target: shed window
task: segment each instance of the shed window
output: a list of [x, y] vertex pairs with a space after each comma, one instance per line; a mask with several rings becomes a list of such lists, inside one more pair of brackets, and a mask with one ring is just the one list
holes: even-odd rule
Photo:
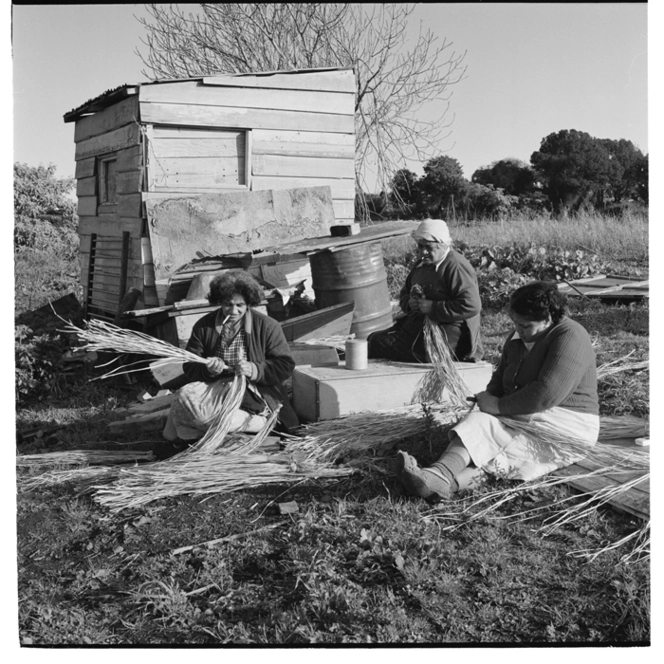
[[115, 154], [99, 158], [98, 169], [98, 184], [99, 206], [115, 206], [117, 202], [117, 159]]

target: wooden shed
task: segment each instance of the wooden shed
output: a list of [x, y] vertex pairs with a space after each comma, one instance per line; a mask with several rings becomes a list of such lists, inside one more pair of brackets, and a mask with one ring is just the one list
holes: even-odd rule
[[[232, 193], [231, 205], [242, 207], [248, 192], [265, 192], [264, 200], [275, 208], [288, 206], [295, 196], [279, 201], [267, 191], [320, 187], [331, 199], [334, 223], [353, 223], [355, 194], [354, 143], [355, 75], [349, 67], [285, 72], [206, 76], [182, 80], [161, 80], [111, 89], [64, 115], [65, 122], [75, 122], [75, 150], [82, 282], [87, 315], [110, 319], [116, 315], [121, 298], [130, 287], [142, 291], [138, 308], [160, 305], [153, 282], [166, 278], [177, 265], [153, 262], [155, 227], [147, 211], [165, 199], [195, 199], [215, 212], [215, 195]], [[312, 216], [306, 211], [290, 220], [289, 239], [293, 240], [312, 232], [301, 220]], [[259, 249], [256, 237], [250, 249]]]

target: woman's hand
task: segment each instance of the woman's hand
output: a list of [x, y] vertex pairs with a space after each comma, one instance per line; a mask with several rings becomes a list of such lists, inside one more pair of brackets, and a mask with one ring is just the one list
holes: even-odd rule
[[410, 311], [419, 311], [419, 306], [420, 298], [414, 297], [410, 297], [408, 301], [408, 307]]
[[483, 412], [494, 415], [499, 415], [499, 408], [498, 406], [499, 398], [491, 394], [486, 390], [475, 395], [479, 409]]
[[252, 377], [254, 365], [253, 363], [246, 360], [240, 360], [235, 367], [235, 371], [236, 375], [243, 376], [250, 378]]
[[206, 366], [209, 373], [216, 376], [222, 373], [227, 366], [221, 358], [217, 357], [213, 357], [208, 360]]
[[411, 297], [408, 302], [410, 310], [418, 312], [425, 314], [430, 314], [432, 310], [433, 305], [433, 301], [423, 298]]

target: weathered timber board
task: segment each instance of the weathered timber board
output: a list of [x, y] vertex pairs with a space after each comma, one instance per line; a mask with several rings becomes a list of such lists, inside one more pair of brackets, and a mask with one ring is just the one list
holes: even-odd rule
[[138, 415], [134, 415], [118, 421], [109, 423], [108, 428], [111, 433], [119, 433], [129, 431], [149, 431], [162, 429], [167, 421], [169, 409], [164, 409], [159, 411]]
[[138, 106], [138, 95], [132, 95], [132, 96], [90, 116], [81, 118], [75, 123], [74, 138], [74, 142], [79, 143], [87, 139], [104, 134], [128, 124], [137, 122], [139, 113]]
[[312, 157], [306, 157], [287, 155], [254, 154], [251, 162], [252, 176], [282, 177], [313, 177], [346, 178], [354, 172], [354, 156], [345, 159], [335, 158], [327, 158], [318, 156]]
[[310, 72], [298, 72], [294, 74], [275, 72], [264, 72], [259, 75], [251, 74], [207, 76], [203, 78], [203, 83], [206, 85], [238, 87], [274, 88], [290, 90], [355, 92], [355, 76], [354, 71], [350, 68], [341, 70], [335, 69]]
[[76, 144], [75, 155], [76, 162], [77, 161], [108, 152], [119, 150], [136, 145], [140, 142], [140, 128], [138, 123], [132, 122], [132, 123], [98, 136], [86, 139]]
[[297, 177], [289, 176], [264, 176], [252, 174], [251, 178], [252, 186], [252, 190], [257, 191], [276, 189], [287, 189], [292, 188], [329, 186], [334, 200], [339, 199], [353, 201], [355, 194], [355, 181], [353, 176], [338, 179], [332, 178], [310, 177], [301, 176]]
[[637, 300], [649, 297], [649, 281], [633, 277], [614, 275], [599, 275], [595, 277], [571, 281], [567, 283], [559, 284], [559, 290], [567, 295], [610, 300]]
[[212, 255], [247, 252], [262, 249], [265, 245], [326, 234], [335, 221], [330, 190], [324, 187], [252, 192], [247, 191], [200, 195], [195, 198], [179, 197], [157, 200], [146, 197], [146, 204], [156, 280], [168, 278], [177, 268], [188, 263], [202, 250]]
[[359, 234], [345, 237], [316, 237], [266, 248], [265, 251], [290, 254], [301, 253], [305, 254], [328, 250], [342, 249], [354, 245], [378, 240], [389, 237], [407, 234], [413, 231], [418, 226], [418, 222], [406, 221], [395, 221], [393, 222], [386, 222], [362, 228]]
[[141, 102], [180, 103], [208, 106], [243, 107], [250, 109], [266, 109], [284, 111], [320, 112], [353, 115], [355, 102], [355, 91], [341, 92], [317, 91], [313, 93], [308, 90], [291, 90], [274, 88], [267, 90], [256, 87], [243, 87], [227, 86], [221, 91], [218, 86], [203, 85], [198, 81], [179, 81], [172, 83], [164, 83], [157, 85], [143, 86], [140, 92]]
[[350, 333], [354, 309], [354, 303], [344, 303], [312, 312], [307, 314], [282, 321], [280, 325], [288, 342], [303, 341], [331, 336], [341, 335], [345, 336]]
[[[255, 109], [243, 107], [219, 106], [181, 103], [141, 102], [141, 119], [145, 123], [202, 126], [217, 126], [249, 129], [258, 128], [276, 130], [294, 130], [317, 131], [352, 134], [354, 130], [354, 118], [352, 114], [342, 114], [265, 109]], [[80, 156], [77, 145], [77, 159], [91, 155], [81, 149]]]
[[[644, 491], [632, 488], [627, 491], [622, 492], [613, 499], [608, 501], [610, 505], [621, 511], [627, 512], [644, 520], [648, 520], [650, 516], [650, 496], [649, 491]], [[577, 479], [571, 479], [566, 483], [583, 493], [589, 493], [593, 494], [607, 487], [617, 487], [622, 483], [607, 477], [602, 476]], [[562, 477], [583, 473], [583, 468], [572, 465], [555, 473]]]
[[[642, 481], [626, 491], [622, 491], [608, 502], [614, 508], [631, 514], [646, 521], [650, 518], [650, 483], [648, 477], [644, 477]], [[636, 479], [645, 473], [628, 467], [623, 470], [591, 477], [574, 477], [567, 482], [570, 486], [584, 493], [592, 494], [608, 488], [616, 488], [623, 484]], [[636, 446], [633, 439], [617, 439], [597, 442], [598, 447], [610, 447], [616, 450], [623, 450], [626, 461], [630, 456], [643, 462], [649, 458], [649, 449]], [[597, 461], [591, 455], [575, 464], [556, 471], [554, 475], [562, 477], [570, 477], [586, 474], [606, 465]]]

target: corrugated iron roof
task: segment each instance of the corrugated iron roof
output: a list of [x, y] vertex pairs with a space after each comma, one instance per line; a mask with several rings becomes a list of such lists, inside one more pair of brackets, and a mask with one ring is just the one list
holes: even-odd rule
[[327, 71], [344, 71], [354, 69], [350, 67], [325, 67], [306, 69], [282, 70], [263, 72], [231, 73], [222, 72], [184, 78], [158, 79], [131, 84], [124, 84], [106, 91], [64, 114], [65, 123], [74, 121], [85, 115], [92, 114], [104, 109], [113, 104], [136, 93], [141, 85], [150, 85], [164, 83], [195, 81], [200, 81], [205, 78], [217, 76], [231, 77], [258, 76], [268, 76], [278, 74], [288, 74], [311, 73]]

